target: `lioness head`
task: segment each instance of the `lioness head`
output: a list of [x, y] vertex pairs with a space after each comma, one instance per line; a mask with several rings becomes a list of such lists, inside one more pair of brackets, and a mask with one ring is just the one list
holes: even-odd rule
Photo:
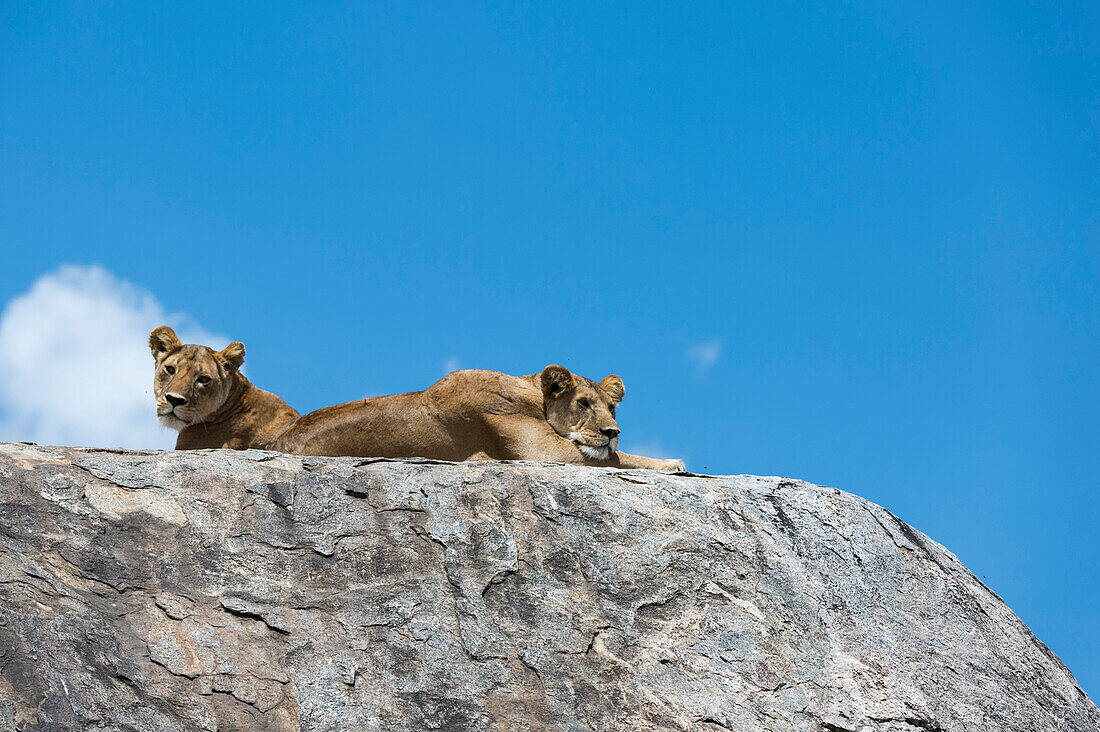
[[150, 333], [149, 345], [155, 360], [154, 388], [158, 417], [161, 423], [176, 430], [205, 421], [223, 407], [232, 394], [238, 369], [244, 361], [245, 349], [241, 342], [235, 341], [219, 352], [203, 345], [183, 345], [170, 327], [160, 325]]
[[617, 375], [609, 375], [598, 384], [586, 378], [573, 374], [563, 367], [549, 364], [540, 375], [547, 421], [558, 434], [572, 441], [584, 455], [594, 459], [604, 460], [609, 458], [611, 452], [617, 449], [620, 430], [615, 418], [615, 410], [625, 393], [622, 381]]

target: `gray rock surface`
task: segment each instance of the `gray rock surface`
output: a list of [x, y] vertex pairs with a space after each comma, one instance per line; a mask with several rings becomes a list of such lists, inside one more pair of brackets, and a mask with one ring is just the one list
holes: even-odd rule
[[1064, 666], [1003, 603], [948, 551], [874, 504], [840, 491], [779, 478], [694, 476], [528, 463], [465, 463], [306, 458], [254, 451], [140, 452], [42, 447], [0, 443], [0, 729], [219, 730], [774, 730], [779, 731], [1100, 730], [1100, 713]]

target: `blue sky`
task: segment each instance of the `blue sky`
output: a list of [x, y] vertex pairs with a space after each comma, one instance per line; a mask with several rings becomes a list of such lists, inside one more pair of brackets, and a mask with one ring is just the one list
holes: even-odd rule
[[[0, 12], [0, 248], [0, 304], [11, 313], [56, 313], [8, 335], [51, 333], [135, 333], [160, 314], [197, 332], [245, 341], [249, 376], [303, 411], [363, 396], [424, 388], [454, 365], [530, 374], [555, 361], [595, 379], [614, 371], [625, 379], [622, 448], [683, 457], [695, 471], [787, 475], [842, 488], [882, 504], [956, 553], [1060, 655], [1094, 699], [1100, 692], [1100, 582], [1097, 340], [1100, 321], [1100, 5], [1081, 2], [754, 4], [347, 4], [58, 3], [7, 4]], [[11, 376], [0, 418], [11, 429], [36, 392]], [[98, 313], [81, 327], [75, 311]]]

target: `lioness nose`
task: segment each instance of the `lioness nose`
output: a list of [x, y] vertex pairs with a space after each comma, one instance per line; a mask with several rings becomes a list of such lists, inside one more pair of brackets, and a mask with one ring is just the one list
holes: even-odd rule
[[188, 399], [170, 394], [166, 394], [166, 399], [173, 407], [177, 407], [182, 405], [186, 403]]
[[612, 428], [604, 428], [599, 431], [610, 439], [612, 439], [618, 436], [621, 431], [617, 428]]

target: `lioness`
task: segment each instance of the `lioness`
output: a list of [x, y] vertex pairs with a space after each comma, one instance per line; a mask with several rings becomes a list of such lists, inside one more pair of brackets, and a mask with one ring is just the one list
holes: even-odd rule
[[245, 358], [245, 346], [237, 340], [219, 352], [203, 345], [183, 345], [170, 327], [160, 325], [150, 333], [149, 346], [155, 359], [154, 390], [160, 423], [179, 431], [175, 449], [227, 448], [238, 449], [258, 448], [271, 449], [275, 440], [300, 414], [276, 395], [258, 388], [238, 371]]
[[626, 392], [619, 376], [610, 375], [597, 384], [558, 365], [549, 365], [539, 374], [517, 377], [486, 370], [464, 370], [451, 373], [425, 391], [370, 398], [324, 408], [300, 417], [276, 440], [275, 449], [291, 453], [322, 456], [400, 457], [423, 457], [450, 461], [513, 459], [676, 471], [685, 469], [682, 461], [641, 457], [617, 451], [619, 430], [614, 411]]

